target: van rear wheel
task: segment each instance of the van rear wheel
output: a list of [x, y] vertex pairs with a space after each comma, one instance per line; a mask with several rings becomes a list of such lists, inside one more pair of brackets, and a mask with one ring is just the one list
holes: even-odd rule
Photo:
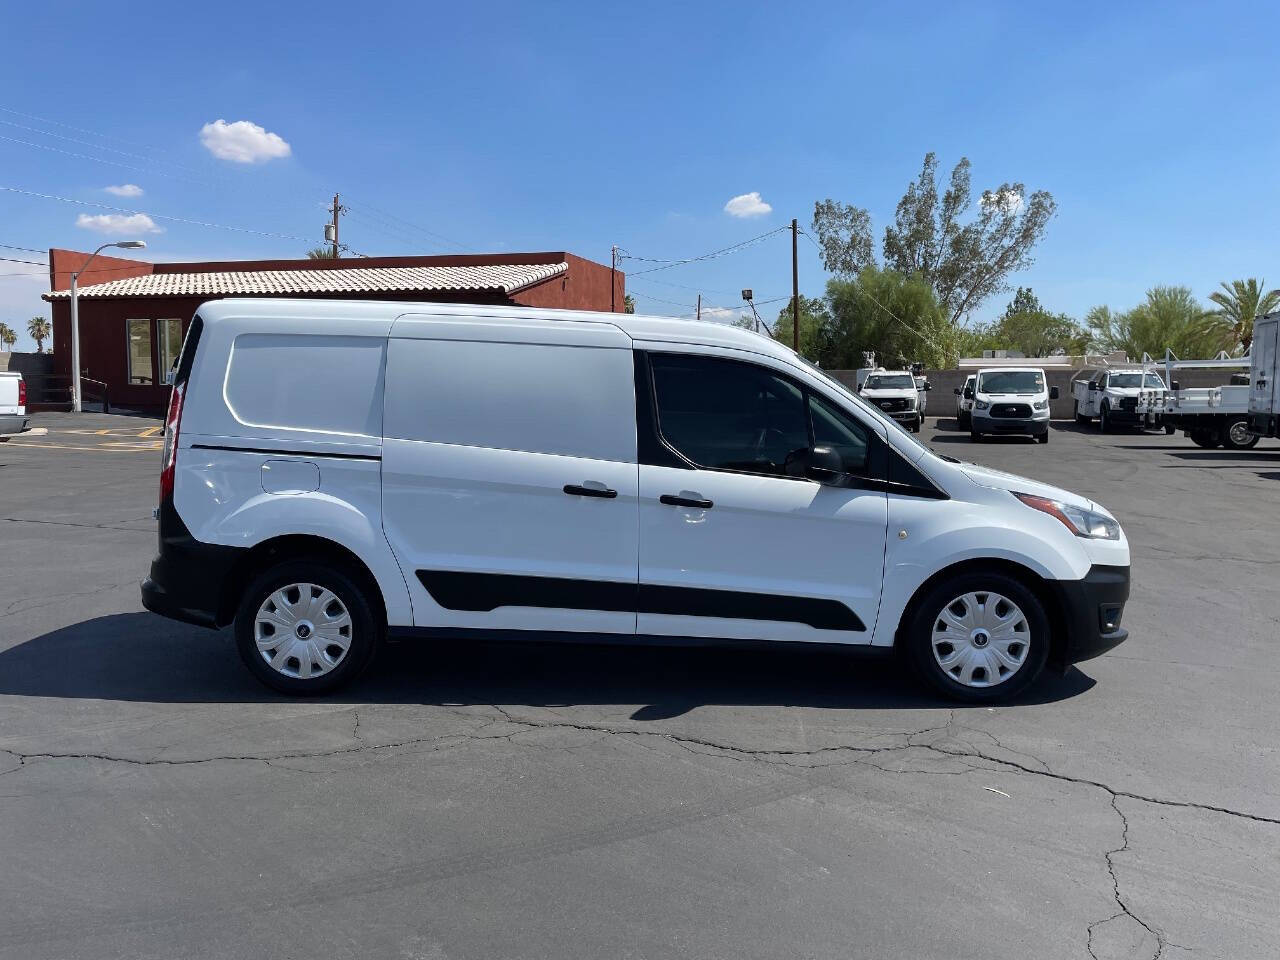
[[307, 696], [328, 693], [354, 678], [367, 666], [376, 644], [377, 624], [361, 587], [349, 573], [339, 567], [307, 561], [285, 561], [261, 573], [245, 590], [233, 625], [238, 652], [252, 674], [265, 685], [282, 693]]
[[952, 577], [934, 586], [916, 606], [901, 640], [917, 672], [929, 684], [949, 698], [963, 702], [984, 703], [1004, 701], [1017, 695], [1036, 679], [1044, 667], [1049, 651], [1049, 623], [1043, 607], [1032, 591], [1016, 579], [997, 572], [978, 572]]

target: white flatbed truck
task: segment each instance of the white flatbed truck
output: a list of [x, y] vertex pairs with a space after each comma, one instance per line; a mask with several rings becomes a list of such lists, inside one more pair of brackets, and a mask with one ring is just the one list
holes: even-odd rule
[[1221, 386], [1200, 388], [1181, 388], [1173, 375], [1176, 370], [1201, 369], [1248, 369], [1252, 362], [1249, 354], [1233, 358], [1223, 352], [1210, 360], [1182, 360], [1168, 350], [1163, 361], [1157, 361], [1144, 354], [1143, 369], [1162, 367], [1170, 389], [1166, 397], [1163, 417], [1166, 429], [1180, 430], [1198, 446], [1208, 449], [1224, 447], [1237, 450], [1255, 447], [1260, 437], [1249, 428], [1250, 385], [1245, 384], [1229, 384]]

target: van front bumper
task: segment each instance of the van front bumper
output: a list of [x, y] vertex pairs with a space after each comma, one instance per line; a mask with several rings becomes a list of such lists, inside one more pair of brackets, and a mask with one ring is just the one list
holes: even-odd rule
[[979, 411], [975, 408], [971, 412], [971, 420], [972, 428], [975, 432], [997, 434], [1002, 433], [1040, 435], [1047, 434], [1049, 427], [1049, 411], [1036, 412], [1030, 417], [991, 417], [988, 413]]
[[1054, 591], [1061, 618], [1062, 632], [1050, 661], [1063, 670], [1072, 664], [1102, 655], [1124, 641], [1129, 633], [1120, 626], [1124, 608], [1130, 592], [1130, 567], [1094, 564], [1082, 579], [1046, 581]]

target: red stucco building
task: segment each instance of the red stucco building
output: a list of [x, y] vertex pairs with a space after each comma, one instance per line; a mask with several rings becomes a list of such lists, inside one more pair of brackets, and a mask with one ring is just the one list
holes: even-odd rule
[[[229, 296], [262, 296], [479, 303], [622, 312], [624, 304], [624, 275], [604, 265], [562, 252], [359, 258], [335, 260], [278, 260], [189, 263], [154, 263], [98, 255], [78, 282], [82, 376], [106, 384], [111, 405], [138, 409], [163, 409], [169, 391], [163, 380], [197, 306], [206, 301]], [[69, 385], [71, 370], [69, 275], [84, 264], [90, 254], [53, 248], [49, 254], [51, 291], [43, 297], [52, 304], [55, 383]], [[84, 396], [93, 397], [94, 389], [88, 385]]]

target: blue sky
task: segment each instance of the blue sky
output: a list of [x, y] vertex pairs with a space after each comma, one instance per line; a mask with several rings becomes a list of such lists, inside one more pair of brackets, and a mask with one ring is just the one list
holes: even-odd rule
[[[1047, 307], [1080, 316], [1093, 304], [1129, 307], [1154, 283], [1187, 283], [1202, 299], [1222, 280], [1258, 275], [1280, 285], [1275, 239], [1280, 205], [1276, 70], [1267, 48], [1280, 22], [1275, 6], [1175, 4], [804, 4], [259, 4], [7, 4], [0, 85], [0, 186], [141, 211], [152, 217], [154, 233], [141, 220], [105, 236], [109, 223], [77, 220], [114, 211], [0, 191], [0, 245], [89, 249], [114, 236], [146, 236], [148, 260], [297, 256], [321, 239], [326, 203], [337, 190], [352, 207], [341, 234], [354, 251], [371, 254], [564, 249], [607, 263], [611, 243], [642, 257], [694, 257], [811, 216], [814, 200], [830, 197], [871, 209], [877, 240], [927, 150], [937, 151], [944, 174], [963, 155], [972, 161], [975, 192], [1011, 180], [1052, 191], [1060, 206], [1032, 268], [1012, 280], [1033, 287]], [[765, 300], [790, 294], [790, 241], [779, 235], [726, 257], [658, 272], [628, 283], [643, 312], [686, 314], [700, 289], [707, 305], [737, 309], [742, 286]], [[48, 283], [40, 267], [1, 262], [0, 291], [0, 317], [24, 333]], [[813, 247], [801, 239], [801, 291], [820, 295], [826, 280]], [[771, 210], [737, 218], [724, 210], [730, 198], [754, 192]], [[252, 123], [264, 132], [213, 129], [208, 147], [201, 131], [217, 121]], [[227, 159], [229, 151], [264, 147], [275, 154], [248, 163]], [[163, 216], [248, 228], [275, 237], [162, 220]], [[140, 197], [113, 197], [106, 186], [140, 186]], [[1008, 296], [984, 303], [975, 320], [998, 313]], [[44, 257], [0, 248], [0, 256], [41, 261]]]

